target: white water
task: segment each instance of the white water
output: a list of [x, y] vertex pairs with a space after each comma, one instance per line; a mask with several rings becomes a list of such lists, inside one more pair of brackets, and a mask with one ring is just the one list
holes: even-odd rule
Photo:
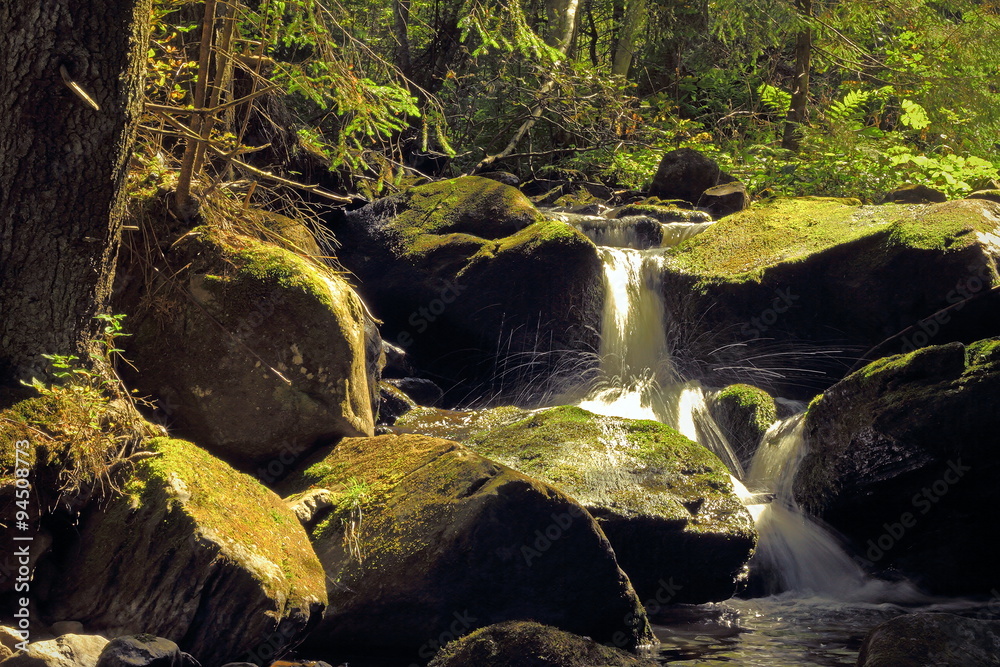
[[696, 381], [682, 381], [671, 363], [662, 292], [663, 255], [660, 251], [601, 246], [607, 293], [602, 323], [600, 379], [578, 406], [598, 414], [617, 417], [656, 420], [667, 424], [714, 452], [730, 468], [736, 489], [755, 519], [760, 538], [753, 565], [756, 570], [766, 572], [773, 592], [788, 592], [803, 597], [817, 596], [837, 600], [917, 602], [922, 598], [912, 586], [869, 579], [832, 533], [802, 513], [792, 498], [792, 481], [805, 450], [802, 414], [778, 423], [769, 430], [753, 460], [749, 474], [745, 475], [735, 454], [709, 412], [704, 388]]

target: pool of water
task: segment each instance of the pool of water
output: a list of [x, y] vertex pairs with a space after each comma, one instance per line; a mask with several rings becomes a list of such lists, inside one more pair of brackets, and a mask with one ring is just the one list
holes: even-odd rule
[[978, 617], [987, 615], [983, 604], [964, 601], [943, 601], [918, 607], [904, 607], [894, 604], [849, 603], [825, 599], [777, 596], [747, 600], [734, 599], [721, 603], [674, 608], [654, 619], [654, 632], [662, 643], [652, 653], [659, 663], [673, 666], [736, 665], [751, 667], [821, 666], [854, 665], [863, 639], [871, 628], [898, 615], [913, 611], [948, 612]]

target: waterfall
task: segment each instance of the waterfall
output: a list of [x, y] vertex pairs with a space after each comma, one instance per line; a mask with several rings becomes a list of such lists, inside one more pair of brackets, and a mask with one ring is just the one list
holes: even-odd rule
[[662, 291], [663, 255], [661, 251], [601, 246], [600, 251], [603, 259], [606, 294], [602, 326], [599, 378], [594, 387], [578, 406], [598, 414], [635, 419], [651, 419], [665, 423], [716, 453], [738, 478], [743, 474], [738, 458], [709, 412], [703, 387], [696, 381], [683, 382], [672, 365], [665, 329], [665, 314]]
[[805, 452], [803, 412], [770, 427], [746, 475], [728, 442], [709, 412], [704, 387], [697, 381], [683, 381], [672, 364], [667, 337], [662, 278], [665, 258], [662, 250], [598, 246], [603, 260], [606, 295], [602, 325], [599, 378], [578, 405], [592, 412], [613, 417], [651, 419], [665, 423], [714, 452], [729, 468], [736, 490], [754, 518], [761, 539], [752, 563], [755, 570], [764, 572], [772, 593], [785, 592], [801, 596], [817, 596], [841, 600], [915, 602], [926, 600], [911, 584], [872, 580], [848, 554], [835, 535], [803, 513], [794, 501], [792, 489], [795, 473]]
[[751, 463], [749, 472], [744, 481], [747, 488], [773, 497], [770, 502], [748, 506], [754, 516], [759, 536], [758, 549], [751, 563], [753, 569], [764, 576], [770, 593], [789, 592], [799, 595], [812, 595], [846, 601], [883, 602], [887, 601], [911, 603], [926, 601], [926, 597], [908, 582], [888, 582], [870, 578], [846, 551], [837, 536], [801, 511], [793, 496], [794, 477], [807, 450], [804, 435], [805, 413], [800, 413], [775, 424], [768, 430]]

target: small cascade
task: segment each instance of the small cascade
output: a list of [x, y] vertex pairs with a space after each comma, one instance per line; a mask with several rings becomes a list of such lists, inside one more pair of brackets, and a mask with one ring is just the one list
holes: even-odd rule
[[709, 228], [715, 222], [670, 222], [662, 223], [648, 216], [631, 216], [615, 219], [604, 218], [600, 216], [561, 212], [548, 212], [552, 218], [571, 224], [599, 246], [617, 248], [646, 249], [660, 247], [664, 248], [676, 246], [682, 242], [693, 237]]
[[605, 269], [606, 298], [602, 324], [600, 376], [594, 387], [579, 405], [595, 414], [636, 419], [653, 419], [667, 424], [716, 453], [738, 477], [743, 473], [737, 457], [709, 412], [704, 390], [698, 381], [682, 382], [671, 363], [665, 328], [665, 315], [662, 292], [663, 254], [654, 250], [600, 247]]
[[748, 505], [759, 533], [759, 544], [751, 566], [764, 575], [770, 593], [789, 592], [848, 601], [883, 602], [917, 602], [927, 599], [909, 583], [892, 583], [870, 578], [845, 550], [835, 535], [801, 511], [793, 496], [794, 478], [805, 452], [804, 413], [800, 413], [771, 426], [751, 463], [744, 487], [757, 492], [752, 501], [771, 500], [767, 502]]
[[661, 244], [664, 247], [672, 247], [699, 234], [709, 228], [715, 222], [702, 222], [696, 223], [677, 222], [673, 223], [662, 223], [662, 232], [663, 236]]

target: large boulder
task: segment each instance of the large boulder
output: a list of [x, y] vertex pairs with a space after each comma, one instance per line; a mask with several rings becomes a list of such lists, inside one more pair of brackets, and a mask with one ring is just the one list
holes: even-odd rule
[[972, 341], [1000, 333], [1000, 311], [989, 287], [998, 282], [996, 261], [1000, 248], [1000, 205], [983, 200], [963, 200], [940, 204], [863, 206], [855, 200], [823, 198], [775, 199], [717, 222], [699, 236], [669, 251], [663, 283], [667, 311], [678, 329], [675, 363], [690, 376], [707, 376], [716, 387], [745, 380], [791, 398], [808, 398], [843, 376], [856, 358], [900, 332], [878, 356], [923, 346], [929, 342]]
[[181, 651], [177, 644], [167, 639], [146, 634], [118, 637], [107, 643], [100, 655], [96, 667], [200, 667], [199, 662], [191, 656]]
[[508, 620], [532, 619], [601, 641], [620, 641], [628, 649], [651, 639], [645, 613], [598, 525], [577, 503], [554, 488], [484, 458], [453, 442], [416, 435], [344, 440], [325, 456], [317, 456], [281, 486], [293, 498], [312, 487], [330, 489], [335, 504], [310, 532], [314, 547], [326, 569], [330, 604], [320, 625], [311, 634], [306, 645], [316, 649], [350, 646], [399, 651], [427, 661], [443, 643], [473, 629]]
[[127, 256], [122, 269], [130, 274], [152, 273], [153, 278], [133, 280], [121, 296], [130, 333], [126, 355], [132, 363], [123, 368], [132, 388], [154, 399], [174, 432], [195, 442], [242, 470], [252, 471], [266, 465], [287, 449], [301, 450], [345, 436], [373, 434], [372, 396], [369, 381], [372, 365], [366, 361], [366, 341], [373, 350], [376, 373], [380, 347], [374, 327], [367, 326], [363, 303], [341, 275], [288, 249], [217, 229], [201, 228], [188, 233], [168, 249], [159, 272], [150, 272], [138, 257]]
[[96, 667], [102, 651], [108, 643], [107, 639], [100, 636], [67, 634], [55, 639], [29, 643], [26, 651], [19, 651], [7, 659], [2, 661], [3, 667]]
[[874, 362], [836, 384], [810, 405], [805, 421], [806, 451], [794, 480], [794, 495], [801, 505], [849, 537], [869, 569], [905, 574], [932, 592], [953, 595], [987, 593], [1000, 584], [994, 548], [986, 546], [1000, 501], [1000, 459], [995, 438], [1000, 429], [1000, 342], [994, 339], [967, 346], [957, 343], [931, 347]]
[[33, 591], [45, 619], [75, 618], [89, 629], [110, 636], [148, 631], [171, 640], [209, 666], [244, 657], [276, 636], [278, 649], [293, 644], [321, 614], [327, 599], [323, 570], [296, 516], [273, 492], [188, 442], [161, 438], [147, 444], [157, 455], [140, 461], [115, 499], [90, 505], [81, 516], [76, 539], [55, 549], [36, 566]]
[[977, 620], [946, 613], [913, 613], [900, 616], [878, 625], [869, 632], [861, 647], [857, 662], [857, 667], [926, 667], [940, 665], [970, 667], [1000, 666], [1000, 621]]
[[474, 395], [511, 395], [526, 391], [547, 391], [558, 379], [581, 371], [581, 352], [596, 351], [604, 287], [601, 264], [594, 244], [567, 223], [545, 219], [526, 197], [516, 189], [486, 178], [466, 177], [419, 186], [354, 211], [342, 212], [331, 224], [342, 245], [337, 258], [359, 279], [358, 289], [384, 324], [382, 331], [389, 341], [405, 349], [414, 364], [443, 384], [452, 402]]
[[581, 503], [597, 519], [615, 551], [617, 558], [643, 600], [697, 603], [729, 599], [746, 575], [746, 566], [757, 541], [752, 519], [734, 492], [728, 470], [714, 454], [665, 425], [652, 421], [601, 417], [574, 406], [541, 411], [512, 424], [483, 431], [466, 440], [468, 446], [479, 453], [560, 488]]
[[[661, 160], [649, 191], [650, 195], [664, 199], [679, 199], [694, 205], [706, 205], [710, 202], [713, 207], [712, 213], [719, 217], [744, 209], [746, 204], [746, 191], [736, 179], [722, 170], [714, 160], [693, 149], [681, 148], [666, 153]], [[732, 184], [732, 191], [727, 189], [712, 191], [706, 197], [706, 191]]]
[[595, 667], [654, 667], [658, 664], [653, 660], [638, 657], [613, 646], [605, 646], [587, 638], [577, 636], [552, 627], [529, 621], [509, 621], [477, 630], [449, 644], [437, 654], [427, 667], [467, 667], [475, 665], [494, 667]]

